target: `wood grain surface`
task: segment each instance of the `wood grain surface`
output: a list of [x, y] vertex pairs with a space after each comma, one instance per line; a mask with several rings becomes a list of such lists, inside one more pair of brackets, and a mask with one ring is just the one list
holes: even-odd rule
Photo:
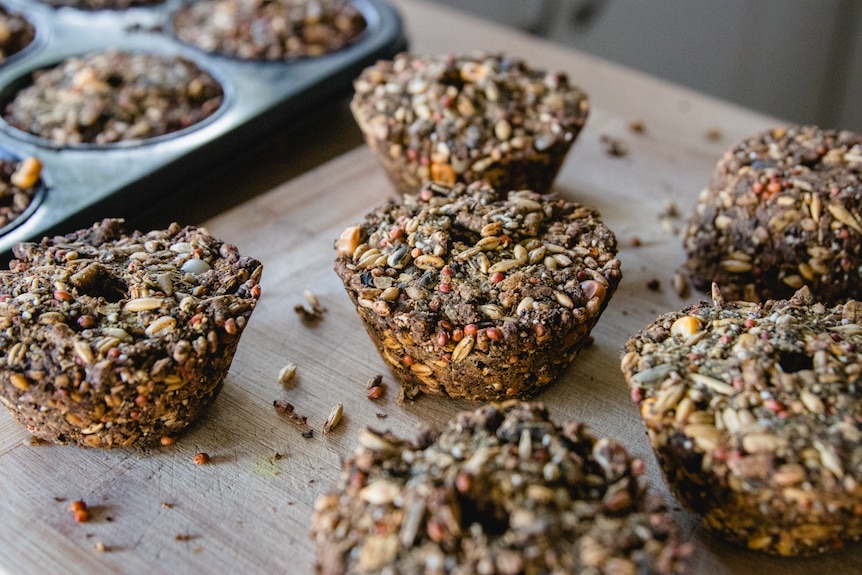
[[[364, 145], [263, 192], [248, 194], [260, 181], [285, 172], [285, 163], [315, 165], [310, 159], [328, 152], [293, 144], [257, 161], [250, 170], [212, 184], [212, 201], [243, 194], [243, 202], [200, 223], [264, 263], [263, 296], [245, 332], [224, 389], [209, 413], [174, 445], [144, 452], [128, 450], [101, 451], [27, 443], [28, 432], [4, 412], [0, 416], [0, 573], [247, 573], [313, 573], [314, 549], [308, 534], [314, 499], [337, 482], [341, 460], [353, 451], [360, 428], [369, 425], [412, 437], [423, 424], [438, 428], [450, 417], [477, 404], [426, 397], [402, 406], [396, 405], [397, 387], [370, 341], [332, 269], [333, 241], [343, 228], [361, 219], [365, 212], [392, 196], [393, 189]], [[567, 159], [554, 190], [560, 195], [598, 208], [619, 239], [624, 280], [593, 333], [596, 342], [582, 353], [561, 379], [539, 396], [556, 418], [587, 421], [596, 435], [617, 438], [645, 462], [654, 487], [667, 495], [640, 420], [619, 369], [620, 349], [627, 338], [662, 313], [699, 299], [699, 293], [682, 300], [671, 287], [672, 276], [684, 259], [680, 242], [669, 227], [681, 225], [720, 154], [734, 142], [777, 121], [556, 46], [431, 5], [412, 0], [398, 0], [414, 51], [429, 53], [499, 48], [545, 67], [563, 69], [591, 95], [591, 117]], [[692, 573], [855, 573], [862, 558], [859, 547], [815, 559], [781, 560], [731, 546], [708, 535], [693, 516], [679, 510], [676, 515], [697, 547]], [[315, 292], [327, 312], [316, 327], [305, 326], [292, 308], [304, 302], [303, 290]], [[273, 400], [289, 400], [314, 430], [314, 437], [273, 410]], [[388, 392], [375, 403], [365, 397], [365, 381], [383, 373]], [[328, 412], [338, 401], [344, 404], [344, 420], [330, 435], [320, 433]], [[75, 499], [85, 499], [93, 514], [90, 522], [77, 524], [66, 507]], [[329, 128], [331, 138], [358, 142], [355, 126], [346, 121]], [[278, 381], [279, 370], [290, 361], [298, 366], [296, 379], [284, 388]], [[625, 145], [628, 154], [613, 157], [605, 149], [609, 136]], [[660, 219], [671, 202], [682, 217]], [[210, 464], [194, 465], [197, 452], [209, 453]], [[175, 211], [190, 220], [195, 212], [186, 204]], [[644, 123], [643, 134], [630, 130], [633, 119]], [[660, 282], [656, 291], [647, 288], [651, 279]], [[310, 139], [325, 148], [326, 137]]]

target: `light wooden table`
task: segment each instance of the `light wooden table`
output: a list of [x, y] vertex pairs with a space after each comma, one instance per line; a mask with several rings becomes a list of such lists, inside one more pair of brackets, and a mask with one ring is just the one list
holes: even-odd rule
[[[476, 405], [425, 397], [404, 407], [396, 404], [397, 389], [361, 325], [332, 269], [332, 243], [342, 229], [391, 196], [393, 190], [361, 141], [343, 105], [299, 141], [294, 137], [244, 160], [248, 166], [221, 174], [167, 210], [130, 220], [161, 224], [167, 218], [199, 223], [264, 262], [263, 296], [244, 336], [222, 394], [204, 420], [172, 446], [148, 452], [82, 450], [71, 447], [26, 444], [27, 432], [4, 412], [0, 417], [0, 571], [10, 573], [311, 573], [315, 554], [308, 532], [313, 500], [338, 480], [340, 460], [352, 453], [359, 430], [369, 424], [412, 437], [422, 422], [438, 427], [456, 412]], [[394, 0], [402, 12], [414, 52], [433, 53], [493, 49], [524, 57], [534, 65], [564, 70], [589, 93], [593, 107], [587, 126], [567, 159], [555, 188], [561, 195], [597, 207], [620, 240], [624, 280], [594, 332], [595, 340], [558, 382], [540, 396], [556, 419], [586, 420], [597, 435], [615, 437], [645, 461], [655, 488], [667, 495], [636, 410], [619, 370], [620, 349], [627, 337], [661, 314], [698, 298], [681, 299], [671, 288], [671, 276], [684, 259], [679, 240], [659, 220], [671, 201], [686, 215], [720, 154], [735, 141], [777, 121], [656, 80], [620, 67], [416, 0]], [[739, 549], [708, 536], [693, 517], [681, 511], [676, 515], [697, 547], [693, 573], [856, 573], [862, 557], [859, 545], [838, 554], [807, 560], [782, 560]], [[304, 327], [293, 310], [306, 288], [317, 294], [328, 312], [317, 328]], [[299, 429], [273, 411], [275, 399], [290, 400], [316, 430], [314, 439], [302, 439]], [[389, 386], [386, 396], [376, 404], [365, 398], [365, 381], [381, 372]], [[93, 511], [91, 522], [76, 525], [67, 509], [69, 500], [84, 499]], [[337, 401], [344, 402], [345, 421], [325, 437], [319, 429]], [[289, 361], [298, 364], [297, 380], [285, 390], [276, 382], [279, 369]], [[628, 155], [614, 158], [604, 150], [603, 135], [619, 139], [628, 147]], [[193, 455], [204, 450], [213, 458], [209, 465], [194, 466]], [[631, 120], [644, 122], [644, 134], [630, 131]], [[662, 283], [658, 292], [645, 288], [652, 278]], [[718, 139], [707, 138], [712, 129], [721, 132]], [[643, 246], [629, 247], [635, 236]]]

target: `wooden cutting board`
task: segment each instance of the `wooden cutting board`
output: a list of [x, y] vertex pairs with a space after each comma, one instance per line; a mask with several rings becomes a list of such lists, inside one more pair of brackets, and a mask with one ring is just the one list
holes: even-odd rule
[[[240, 203], [203, 223], [213, 232], [264, 263], [263, 296], [245, 332], [224, 389], [207, 416], [174, 445], [143, 452], [128, 450], [99, 451], [27, 443], [27, 431], [2, 412], [0, 421], [0, 573], [313, 573], [314, 549], [308, 533], [314, 499], [337, 482], [341, 460], [353, 451], [360, 428], [369, 425], [412, 437], [422, 424], [438, 428], [458, 411], [478, 405], [427, 397], [402, 406], [396, 404], [397, 388], [367, 335], [332, 269], [332, 243], [342, 229], [391, 196], [393, 190], [367, 148], [361, 146], [261, 194], [251, 192], [278, 175], [290, 176], [324, 156], [358, 144], [358, 135], [342, 108], [328, 128], [308, 139], [325, 149], [316, 150], [295, 142], [273, 150], [241, 172], [214, 183], [206, 198], [209, 208]], [[546, 66], [566, 69], [590, 93], [595, 106], [586, 128], [567, 160], [555, 188], [560, 195], [598, 208], [619, 239], [624, 280], [594, 332], [594, 340], [559, 381], [539, 396], [555, 418], [587, 421], [596, 435], [617, 438], [645, 462], [655, 489], [667, 495], [643, 428], [619, 370], [620, 349], [627, 338], [662, 313], [695, 301], [701, 294], [680, 298], [670, 285], [684, 257], [673, 228], [679, 228], [720, 154], [735, 141], [776, 121], [553, 46], [425, 4], [399, 0], [416, 50], [435, 51], [501, 47]], [[781, 560], [743, 550], [714, 539], [686, 512], [675, 513], [696, 546], [693, 573], [856, 573], [862, 557], [862, 547], [815, 559]], [[304, 326], [293, 307], [304, 302], [303, 290], [315, 293], [327, 311], [317, 327]], [[272, 408], [276, 399], [290, 401], [315, 431], [312, 439]], [[383, 373], [388, 393], [375, 403], [365, 398], [366, 380]], [[322, 424], [337, 401], [344, 404], [344, 420], [331, 434], [321, 434]], [[77, 498], [85, 500], [93, 513], [90, 522], [77, 524], [66, 507]], [[187, 202], [168, 214], [186, 223], [207, 209]], [[279, 370], [290, 361], [298, 366], [296, 379], [285, 388], [277, 382]], [[624, 145], [628, 153], [617, 157], [607, 152], [608, 137]], [[209, 453], [210, 464], [196, 466], [192, 460], [199, 451]], [[643, 121], [644, 133], [631, 131], [631, 120]], [[683, 217], [661, 217], [674, 205]], [[646, 285], [657, 280], [657, 291]]]

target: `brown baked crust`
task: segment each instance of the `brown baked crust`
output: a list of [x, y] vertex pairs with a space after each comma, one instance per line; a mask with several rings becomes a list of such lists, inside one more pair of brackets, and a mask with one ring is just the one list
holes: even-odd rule
[[0, 401], [36, 436], [50, 441], [92, 447], [121, 447], [150, 444], [165, 436], [175, 436], [201, 415], [220, 391], [242, 333], [259, 297], [260, 262], [240, 255], [236, 247], [212, 237], [204, 228], [172, 226], [166, 230], [124, 234], [119, 220], [106, 220], [88, 229], [36, 243], [16, 244], [10, 271], [0, 272], [0, 352], [6, 357], [0, 369]]
[[206, 51], [244, 60], [279, 61], [322, 56], [342, 50], [356, 41], [368, 26], [365, 17], [349, 0], [317, 0], [313, 2], [297, 2], [293, 0], [276, 0], [265, 2], [251, 2], [244, 0], [202, 0], [180, 8], [173, 16], [173, 30], [178, 39]]
[[696, 287], [706, 291], [715, 280], [727, 298], [754, 301], [789, 298], [803, 285], [809, 286], [816, 299], [835, 304], [849, 298], [862, 298], [862, 178], [862, 135], [845, 131], [823, 130], [813, 126], [791, 126], [763, 132], [741, 142], [728, 151], [718, 163], [707, 188], [701, 194], [684, 236], [684, 245], [688, 255], [687, 268]]
[[344, 462], [338, 490], [316, 500], [311, 535], [317, 545], [318, 575], [342, 575], [348, 573], [407, 575], [428, 572], [428, 566], [440, 566], [433, 573], [494, 573], [505, 575], [528, 573], [684, 573], [693, 547], [680, 541], [680, 532], [658, 496], [647, 496], [642, 461], [631, 458], [620, 444], [610, 439], [597, 439], [576, 422], [553, 423], [543, 405], [509, 402], [458, 414], [437, 438], [429, 434], [413, 442], [365, 428], [353, 457]]
[[532, 69], [524, 61], [495, 54], [427, 57], [402, 53], [390, 61], [381, 61], [365, 70], [354, 83], [355, 94], [351, 104], [353, 114], [367, 142], [400, 193], [416, 193], [428, 180], [450, 185], [459, 182], [485, 181], [495, 188], [507, 190], [529, 189], [542, 193], [549, 191], [566, 154], [583, 127], [590, 110], [585, 92], [570, 83], [565, 73]]
[[390, 203], [367, 215], [363, 223], [346, 229], [336, 244], [338, 255], [334, 266], [380, 354], [412, 398], [418, 391], [474, 400], [529, 397], [558, 377], [585, 343], [621, 279], [614, 234], [600, 221], [597, 211], [551, 196], [525, 191], [502, 193], [480, 183], [450, 187], [431, 183], [416, 196], [405, 195], [403, 203]]
[[732, 542], [775, 555], [809, 555], [837, 549], [862, 536], [862, 404], [859, 398], [859, 378], [862, 373], [862, 305], [853, 300], [830, 309], [813, 301], [810, 291], [805, 287], [788, 300], [771, 300], [763, 304], [740, 302], [702, 302], [662, 316], [627, 342], [621, 366], [639, 408], [665, 478], [681, 503], [702, 516], [704, 525]]

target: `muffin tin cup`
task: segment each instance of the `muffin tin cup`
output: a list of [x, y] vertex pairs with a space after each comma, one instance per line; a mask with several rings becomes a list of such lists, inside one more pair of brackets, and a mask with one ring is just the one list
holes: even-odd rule
[[185, 57], [218, 80], [224, 91], [224, 102], [211, 116], [187, 128], [161, 136], [106, 145], [86, 144], [62, 145], [21, 130], [0, 119], [0, 151], [17, 158], [36, 156], [43, 162], [42, 181], [44, 192], [32, 211], [6, 227], [0, 238], [0, 252], [5, 260], [16, 242], [34, 240], [48, 234], [69, 232], [103, 217], [132, 217], [163, 198], [175, 197], [209, 172], [245, 150], [279, 134], [288, 133], [305, 118], [338, 97], [349, 95], [353, 79], [367, 66], [406, 48], [399, 14], [383, 0], [353, 0], [366, 19], [368, 27], [353, 44], [340, 51], [313, 58], [287, 61], [247, 61], [209, 53], [181, 42], [171, 35], [171, 15], [182, 4], [175, 2], [120, 11], [90, 11], [52, 7], [32, 2], [9, 1], [9, 9], [27, 17], [37, 28], [34, 44], [0, 69], [0, 106], [4, 109], [20, 88], [30, 82], [33, 71], [54, 66], [66, 59], [112, 49]]

